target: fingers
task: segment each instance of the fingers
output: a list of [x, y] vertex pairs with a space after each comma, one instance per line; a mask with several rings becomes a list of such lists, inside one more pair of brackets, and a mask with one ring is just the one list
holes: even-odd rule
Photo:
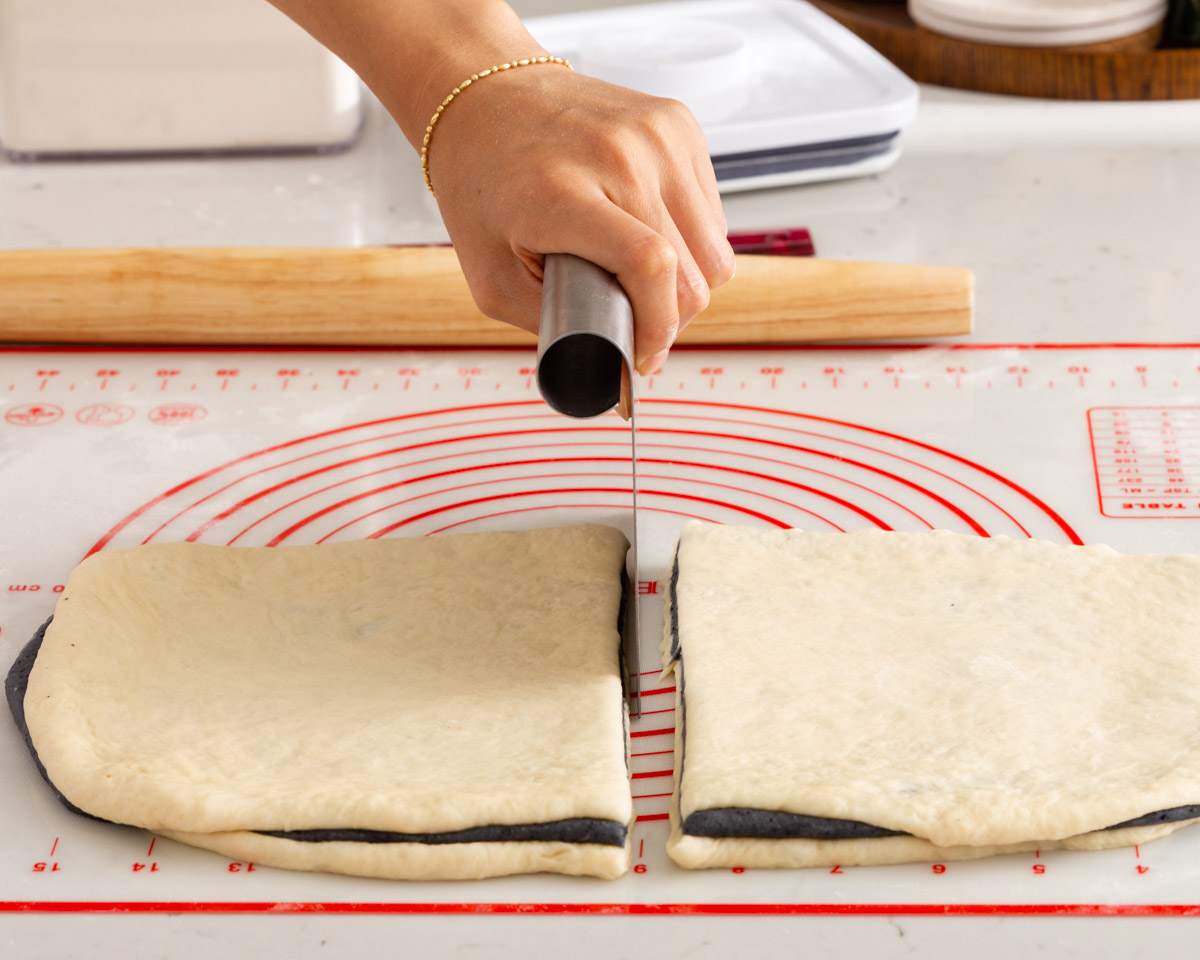
[[679, 323], [676, 334], [696, 316], [708, 307], [710, 295], [710, 287], [702, 269], [698, 264], [681, 232], [665, 206], [660, 206], [660, 213], [649, 221], [659, 234], [669, 241], [676, 250], [678, 261], [676, 273], [676, 292]]
[[691, 258], [682, 261], [675, 243], [641, 220], [605, 198], [597, 197], [570, 216], [553, 218], [554, 226], [537, 238], [539, 249], [570, 252], [592, 261], [615, 275], [632, 303], [635, 327], [635, 366], [644, 376], [660, 367], [679, 327], [680, 311], [680, 290], [678, 276], [682, 268], [690, 303], [700, 295], [690, 288], [696, 276], [704, 288], [703, 297], [707, 303], [707, 286]]
[[[629, 297], [634, 310], [636, 367], [644, 376], [660, 369], [680, 329], [709, 305], [710, 288], [726, 281], [732, 273], [733, 256], [723, 231], [697, 187], [690, 191], [672, 190], [675, 216], [660, 202], [655, 213], [638, 216], [604, 198], [595, 198], [553, 218], [554, 229], [540, 231], [530, 249], [546, 251], [568, 251], [596, 263], [615, 275]], [[474, 246], [459, 251], [472, 293], [482, 313], [536, 333], [540, 315], [540, 256], [520, 247], [515, 251], [494, 244], [482, 249]]]
[[666, 192], [667, 208], [710, 288], [715, 289], [732, 278], [737, 263], [727, 237], [728, 230], [711, 161], [705, 154], [696, 158], [693, 167], [695, 179]]
[[[677, 255], [676, 283], [678, 324], [676, 333], [708, 306], [711, 289], [727, 281], [732, 275], [735, 261], [726, 237], [726, 223], [715, 178], [703, 134], [689, 111], [676, 100], [653, 100], [654, 110], [643, 124], [644, 141], [637, 141], [642, 154], [625, 144], [623, 154], [627, 174], [623, 181], [608, 182], [604, 194], [615, 204], [633, 215], [671, 243]], [[664, 355], [649, 368], [660, 366]]]
[[672, 160], [663, 165], [656, 192], [662, 213], [658, 218], [642, 217], [675, 243], [682, 262], [695, 267], [690, 284], [680, 284], [680, 306], [681, 328], [698, 313], [707, 308], [710, 290], [731, 279], [735, 262], [727, 238], [727, 227], [714, 172], [702, 130], [686, 107], [676, 101], [659, 101], [658, 105], [672, 121], [671, 141], [663, 144]]

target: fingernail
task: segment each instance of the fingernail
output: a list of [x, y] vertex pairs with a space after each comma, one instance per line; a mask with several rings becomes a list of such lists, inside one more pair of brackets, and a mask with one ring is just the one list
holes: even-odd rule
[[661, 369], [668, 355], [669, 350], [663, 350], [636, 363], [639, 374], [643, 376], [649, 376], [658, 373]]

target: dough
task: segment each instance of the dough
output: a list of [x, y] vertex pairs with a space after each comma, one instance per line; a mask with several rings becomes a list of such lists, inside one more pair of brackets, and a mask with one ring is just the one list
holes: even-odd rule
[[[669, 854], [683, 866], [799, 866], [961, 858], [1058, 846], [1087, 849], [1144, 842], [1194, 821], [1200, 783], [1200, 556], [1121, 556], [1105, 546], [1078, 547], [938, 532], [819, 534], [688, 524], [681, 537], [663, 644], [666, 668], [678, 671], [677, 772]], [[683, 831], [689, 815], [733, 808], [853, 821], [903, 835], [829, 839], [694, 836]], [[1149, 811], [1164, 811], [1142, 826], [1123, 826]]]
[[[96, 554], [73, 571], [34, 662], [22, 702], [29, 735], [47, 776], [70, 804], [96, 817], [135, 825], [258, 863], [404, 878], [467, 878], [535, 870], [615, 876], [627, 869], [631, 799], [618, 630], [626, 540], [615, 528], [587, 525], [522, 532], [379, 540], [269, 549], [166, 544]], [[416, 843], [266, 836], [257, 831], [314, 831], [434, 835]], [[577, 821], [591, 822], [603, 842], [501, 838]], [[447, 833], [504, 827], [473, 842], [448, 842]]]

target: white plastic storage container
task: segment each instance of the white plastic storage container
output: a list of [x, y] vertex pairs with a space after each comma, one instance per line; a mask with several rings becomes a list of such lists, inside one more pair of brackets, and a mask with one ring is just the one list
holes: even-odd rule
[[687, 104], [703, 127], [721, 192], [865, 175], [887, 169], [899, 156], [900, 131], [915, 117], [919, 98], [917, 85], [867, 44], [804, 0], [682, 0], [529, 19], [525, 25], [549, 52], [569, 58], [581, 73]]
[[12, 158], [125, 154], [335, 149], [353, 143], [361, 126], [363, 110], [361, 83], [352, 71], [265, 0], [0, 0], [0, 147]]

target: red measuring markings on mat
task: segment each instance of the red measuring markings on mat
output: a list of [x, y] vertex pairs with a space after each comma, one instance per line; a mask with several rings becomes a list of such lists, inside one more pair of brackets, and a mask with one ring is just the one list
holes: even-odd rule
[[1175, 518], [1200, 518], [1200, 407], [1099, 407], [1087, 411], [1100, 510], [1105, 517], [1126, 518], [1168, 517]]
[[135, 414], [134, 409], [127, 405], [115, 403], [96, 403], [81, 408], [76, 414], [76, 419], [82, 424], [90, 426], [112, 426], [127, 422], [133, 418]]
[[[403, 528], [433, 534], [533, 509], [519, 501], [555, 491], [558, 498], [540, 509], [579, 509], [585, 506], [617, 506], [606, 499], [628, 494], [611, 469], [628, 463], [626, 427], [599, 425], [582, 431], [533, 410], [539, 402], [522, 400], [419, 411], [347, 425], [245, 454], [174, 487], [120, 521], [89, 552], [103, 549], [137, 520], [147, 527], [126, 538], [148, 543], [173, 526], [176, 538], [277, 543], [344, 536], [352, 527], [358, 536], [382, 536]], [[705, 512], [708, 521], [746, 514], [781, 527], [821, 523], [837, 530], [865, 524], [888, 530], [898, 521], [928, 529], [951, 522], [983, 536], [999, 532], [1030, 536], [1047, 521], [1074, 543], [1081, 540], [1061, 517], [1035, 496], [1006, 478], [948, 450], [863, 425], [784, 410], [709, 401], [648, 400], [640, 465], [668, 478], [642, 493], [654, 501], [643, 509], [681, 515]], [[603, 494], [598, 504], [577, 502], [588, 492]], [[450, 491], [462, 494], [452, 504], [440, 501]], [[724, 462], [715, 452], [739, 457], [737, 464]], [[571, 454], [562, 454], [562, 440], [571, 440]], [[524, 482], [537, 480], [537, 489], [524, 489]]]
[[64, 410], [55, 404], [21, 404], [7, 411], [4, 418], [8, 423], [18, 426], [39, 426], [51, 424], [62, 418]]
[[166, 425], [177, 423], [203, 421], [207, 416], [207, 409], [200, 405], [188, 403], [174, 403], [157, 406], [149, 412], [149, 419], [155, 424]]

